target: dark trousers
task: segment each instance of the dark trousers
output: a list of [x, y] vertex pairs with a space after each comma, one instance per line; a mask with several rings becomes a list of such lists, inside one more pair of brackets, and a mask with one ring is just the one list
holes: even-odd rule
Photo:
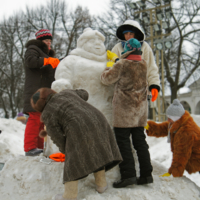
[[151, 175], [152, 170], [152, 166], [150, 160], [150, 155], [148, 149], [149, 148], [147, 143], [145, 139], [146, 137], [144, 133], [144, 127], [137, 127], [135, 128], [114, 128], [114, 130], [116, 138], [123, 160], [119, 165], [122, 180], [123, 179], [124, 179], [132, 177], [136, 177], [135, 163], [132, 152], [131, 145], [130, 135], [132, 136], [132, 140], [133, 146], [137, 153], [138, 158], [140, 167], [140, 177], [146, 177]]

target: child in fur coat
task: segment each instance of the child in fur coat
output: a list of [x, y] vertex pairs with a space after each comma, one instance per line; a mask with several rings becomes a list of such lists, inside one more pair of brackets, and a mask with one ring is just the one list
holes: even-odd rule
[[190, 115], [189, 112], [185, 111], [178, 99], [175, 99], [171, 105], [167, 108], [166, 112], [167, 118], [168, 116], [168, 121], [158, 124], [152, 121], [148, 121], [147, 127], [146, 131], [148, 136], [163, 137], [167, 136], [168, 140], [171, 144], [171, 150], [173, 154], [173, 157], [171, 166], [168, 170], [169, 175], [171, 174], [175, 177], [182, 177], [185, 169], [189, 174], [194, 173], [200, 171], [200, 130], [199, 126], [195, 123], [193, 119]]
[[[147, 97], [148, 86], [147, 79], [147, 66], [145, 61], [141, 57], [141, 46], [140, 42], [136, 39], [132, 38], [125, 43], [124, 51], [121, 56], [119, 61], [114, 64], [112, 68], [106, 68], [101, 75], [101, 79], [102, 83], [106, 85], [115, 84], [114, 94], [112, 103], [113, 111], [113, 125], [117, 142], [122, 156], [123, 160], [119, 165], [121, 177], [119, 181], [113, 183], [113, 188], [120, 188], [125, 187], [129, 185], [136, 184], [140, 185], [144, 184], [148, 184], [153, 182], [152, 171], [152, 166], [150, 160], [150, 155], [148, 149], [148, 145], [145, 139], [144, 127], [147, 121], [148, 108]], [[131, 145], [130, 136], [132, 136], [132, 143], [137, 153], [140, 166], [140, 176], [137, 180], [136, 176], [135, 163], [133, 156]]]
[[48, 134], [56, 145], [58, 146], [60, 151], [65, 155], [65, 161], [63, 179], [65, 186], [65, 190], [64, 195], [56, 195], [55, 200], [73, 200], [77, 199], [78, 187], [78, 180], [83, 178], [92, 173], [94, 173], [95, 179], [96, 189], [99, 193], [103, 193], [107, 189], [107, 185], [104, 172], [119, 164], [122, 160], [114, 135], [109, 124], [103, 114], [97, 109], [88, 103], [87, 104], [88, 94], [86, 90], [63, 90], [62, 92], [58, 93], [48, 88], [41, 88], [31, 97], [31, 105], [36, 111], [41, 112], [41, 119], [44, 123]]

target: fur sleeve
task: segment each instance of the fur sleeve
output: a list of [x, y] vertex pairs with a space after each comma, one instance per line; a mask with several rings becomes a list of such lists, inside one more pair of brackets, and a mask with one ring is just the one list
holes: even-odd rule
[[101, 77], [100, 78], [102, 83], [106, 85], [110, 85], [118, 81], [120, 77], [121, 68], [121, 64], [122, 65], [120, 61], [118, 61], [118, 62], [114, 64], [112, 68], [106, 68], [101, 75]]
[[83, 89], [76, 89], [75, 91], [77, 95], [83, 99], [83, 100], [87, 101], [89, 97], [89, 95], [87, 91]]
[[149, 126], [149, 127], [147, 131], [146, 131], [148, 136], [163, 137], [167, 136], [168, 134], [168, 123], [167, 121], [162, 123], [157, 123], [153, 121], [149, 121], [147, 122]]
[[50, 136], [52, 140], [56, 145], [59, 149], [61, 153], [65, 154], [65, 148], [66, 140], [66, 136], [65, 136], [63, 131], [62, 131], [60, 126], [58, 125], [53, 125], [55, 124], [48, 125], [48, 123], [46, 127], [48, 135]]
[[174, 137], [173, 146], [173, 158], [171, 166], [169, 169], [169, 173], [173, 175], [175, 177], [179, 177], [183, 176], [186, 164], [187, 164], [192, 152], [192, 148], [194, 143], [194, 135], [184, 131], [184, 130], [183, 126], [176, 134]]

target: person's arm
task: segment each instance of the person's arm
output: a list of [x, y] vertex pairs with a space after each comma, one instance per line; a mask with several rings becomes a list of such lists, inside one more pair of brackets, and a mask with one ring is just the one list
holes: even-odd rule
[[33, 48], [29, 48], [25, 53], [25, 66], [29, 68], [41, 68], [43, 66], [44, 62], [44, 57], [40, 57], [40, 56], [39, 52], [35, 49]]
[[53, 67], [51, 68], [56, 68], [58, 65], [60, 61], [59, 60], [59, 59], [51, 57], [45, 58], [46, 57], [41, 57], [39, 52], [34, 48], [29, 47], [31, 48], [27, 49], [27, 50], [25, 54], [25, 66], [27, 66], [29, 68], [41, 68], [39, 69], [45, 68], [49, 66]]
[[58, 124], [54, 124], [56, 123], [50, 124], [51, 123], [47, 124], [46, 129], [47, 133], [51, 138], [52, 140], [56, 145], [58, 147], [60, 151], [61, 152], [65, 154], [65, 147], [66, 141], [66, 137], [60, 125]]
[[100, 77], [101, 82], [105, 85], [109, 85], [114, 83], [118, 81], [120, 77], [120, 74], [122, 66], [120, 61], [118, 61], [118, 62], [114, 64], [112, 68], [106, 68], [102, 73]]
[[74, 70], [74, 66], [76, 62], [75, 58], [73, 56], [73, 60], [71, 56], [68, 56], [62, 60], [59, 65], [57, 69], [56, 68], [55, 76], [55, 80], [52, 84], [51, 88], [57, 92], [59, 92], [66, 89], [73, 89]]
[[77, 95], [83, 99], [83, 100], [87, 101], [89, 97], [89, 95], [87, 91], [83, 89], [76, 89], [75, 91]]
[[184, 128], [181, 128], [176, 134], [174, 138], [173, 145], [173, 157], [171, 166], [168, 171], [171, 174], [175, 177], [182, 177], [185, 169], [185, 167], [189, 160], [192, 152], [192, 149], [194, 141], [194, 135], [184, 131]]
[[149, 88], [150, 91], [154, 88], [158, 90], [159, 93], [160, 89], [160, 81], [158, 69], [157, 65], [156, 65], [152, 49], [151, 48], [145, 41], [143, 44], [144, 45], [144, 49], [142, 49], [143, 53], [142, 58], [146, 61], [147, 65], [147, 76]]
[[160, 137], [164, 137], [168, 135], [168, 125], [169, 123], [167, 121], [162, 123], [157, 123], [153, 121], [149, 121], [147, 122], [148, 126], [148, 130], [146, 130], [147, 135], [149, 136]]
[[122, 51], [123, 53], [123, 48], [121, 44], [121, 43], [122, 42], [118, 43], [112, 48], [111, 52], [113, 52], [120, 58]]

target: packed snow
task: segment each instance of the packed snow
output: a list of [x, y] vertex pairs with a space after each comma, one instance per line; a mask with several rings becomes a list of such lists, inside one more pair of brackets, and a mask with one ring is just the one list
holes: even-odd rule
[[[62, 183], [63, 169], [64, 163], [55, 162], [47, 158], [42, 155], [34, 157], [28, 157], [24, 156], [23, 145], [25, 125], [20, 122], [13, 119], [6, 119], [0, 118], [0, 129], [2, 132], [0, 135], [0, 163], [6, 163], [0, 173], [0, 200], [53, 200], [56, 194], [64, 192], [64, 186]], [[167, 169], [170, 165], [172, 156], [170, 150], [170, 146], [167, 142], [167, 138], [156, 138], [147, 136], [147, 141], [149, 145], [153, 168], [154, 183], [152, 184], [140, 186], [135, 185], [120, 189], [116, 189], [112, 187], [112, 183], [120, 178], [119, 172], [117, 167], [107, 172], [106, 176], [108, 184], [108, 189], [102, 194], [100, 194], [95, 191], [94, 178], [92, 174], [85, 178], [79, 181], [79, 190], [78, 199], [81, 200], [161, 200], [159, 199], [167, 200], [171, 199], [178, 200], [192, 200], [199, 199], [200, 185], [200, 176], [198, 173], [191, 175], [185, 173], [183, 177], [179, 178], [167, 177], [158, 177], [167, 172]], [[192, 115], [197, 124], [200, 125], [200, 116]], [[138, 171], [138, 163], [136, 163], [137, 173]]]

